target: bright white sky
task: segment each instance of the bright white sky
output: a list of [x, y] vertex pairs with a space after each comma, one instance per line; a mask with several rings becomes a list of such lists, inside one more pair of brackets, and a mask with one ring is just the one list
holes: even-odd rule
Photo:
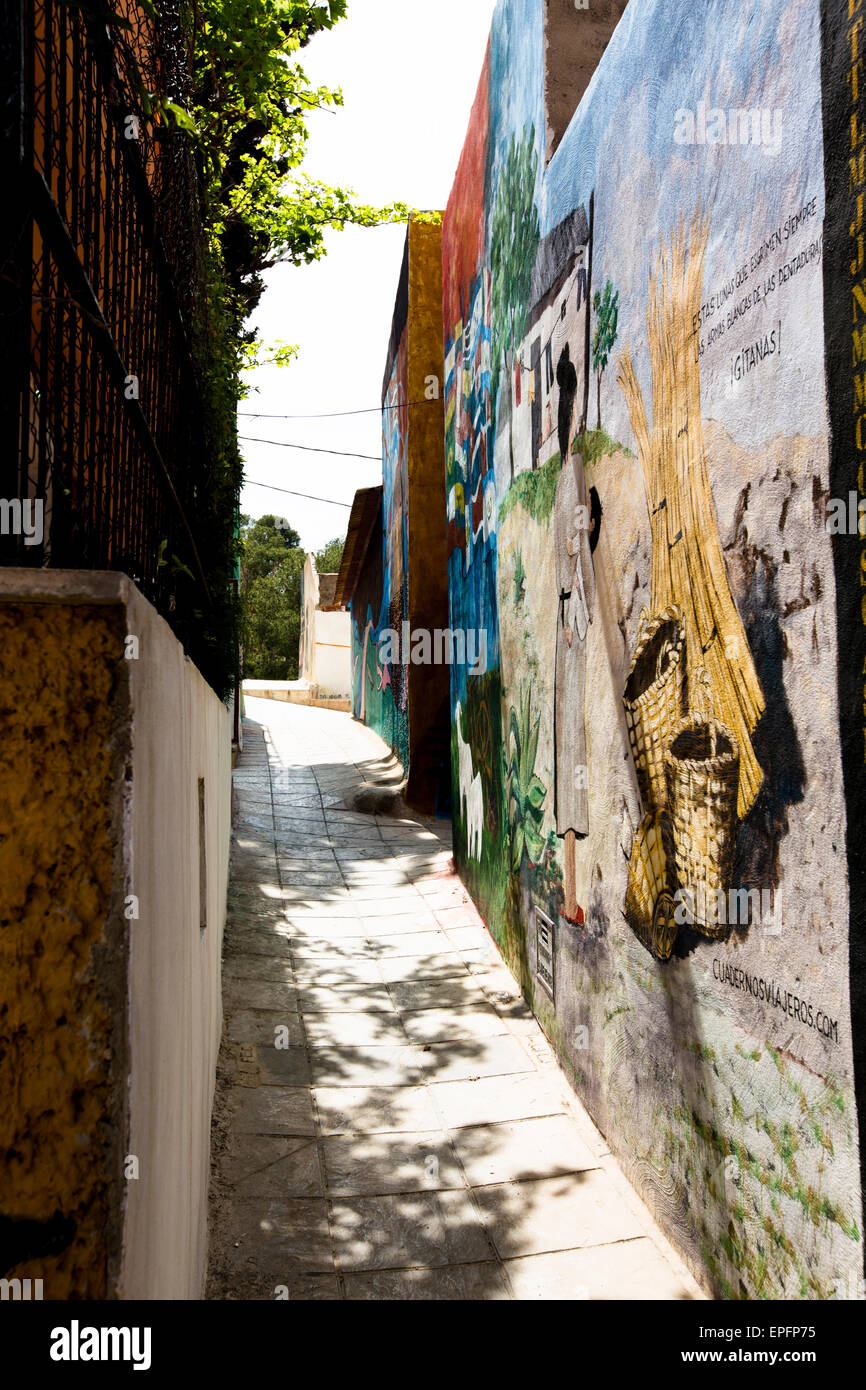
[[[313, 40], [300, 58], [312, 84], [342, 87], [345, 105], [335, 113], [311, 112], [306, 172], [329, 183], [354, 189], [361, 201], [379, 205], [398, 200], [423, 209], [445, 209], [483, 61], [496, 0], [351, 0], [348, 18]], [[257, 389], [240, 406], [241, 411], [295, 416], [365, 409], [371, 413], [318, 419], [239, 419], [241, 435], [374, 455], [375, 462], [241, 442], [247, 478], [350, 503], [356, 489], [381, 479], [381, 386], [405, 234], [403, 226], [329, 232], [327, 257], [308, 268], [276, 267], [254, 318], [263, 340], [298, 343], [301, 355], [286, 369], [262, 368], [248, 378]], [[241, 510], [254, 517], [270, 512], [287, 517], [309, 551], [346, 532], [349, 510], [248, 485], [242, 491]]]

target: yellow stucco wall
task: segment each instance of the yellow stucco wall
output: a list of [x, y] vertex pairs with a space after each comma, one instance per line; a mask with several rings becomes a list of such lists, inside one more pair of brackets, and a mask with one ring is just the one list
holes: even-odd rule
[[114, 607], [0, 603], [0, 1156], [0, 1207], [5, 1255], [0, 1275], [42, 1279], [45, 1299], [102, 1298], [110, 1290], [119, 1254], [122, 1168], [125, 1128], [125, 1012], [126, 948], [118, 870], [125, 750], [122, 717], [126, 699], [123, 610]]
[[[441, 225], [411, 220], [409, 225], [408, 410], [409, 535], [408, 554], [409, 619], [413, 630], [425, 629], [431, 632], [448, 627], [448, 579], [444, 442], [444, 385], [442, 377], [442, 262]], [[449, 695], [450, 681], [448, 666], [410, 667], [409, 714], [410, 751], [408, 800], [429, 813], [435, 809], [439, 779], [437, 769], [450, 723]]]

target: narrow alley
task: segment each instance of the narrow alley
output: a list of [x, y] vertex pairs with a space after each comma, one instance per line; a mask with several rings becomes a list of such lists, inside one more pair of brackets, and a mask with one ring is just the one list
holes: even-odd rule
[[8, 1322], [24, 1366], [112, 1363], [203, 1379], [233, 1345], [281, 1366], [288, 1332], [311, 1332], [261, 1305], [366, 1303], [583, 1302], [623, 1375], [714, 1362], [846, 1364], [843, 1303], [866, 1302], [866, 759], [866, 227], [866, 84], [859, 81], [865, 0], [444, 0], [434, 10], [416, 0], [23, 0], [3, 6], [3, 408], [0, 462], [0, 1302], [31, 1306]]
[[224, 1025], [215, 1110], [208, 1298], [226, 1299], [692, 1299], [704, 1296], [637, 1197], [571, 1089], [452, 867], [449, 824], [358, 811], [358, 792], [392, 773], [393, 757], [376, 735], [341, 712], [248, 699], [244, 749], [236, 773], [231, 881], [224, 948]]

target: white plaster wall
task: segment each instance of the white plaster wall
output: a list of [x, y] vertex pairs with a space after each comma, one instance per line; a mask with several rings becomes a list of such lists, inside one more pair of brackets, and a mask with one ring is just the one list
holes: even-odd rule
[[[231, 723], [229, 713], [155, 611], [126, 580], [128, 631], [139, 637], [139, 660], [129, 662], [132, 715], [132, 782], [128, 811], [129, 892], [139, 899], [139, 918], [130, 922], [129, 1025], [131, 1059], [129, 1152], [138, 1158], [139, 1177], [128, 1182], [120, 1295], [123, 1299], [197, 1299], [203, 1295], [207, 1247], [206, 1227], [211, 1113], [221, 1026], [221, 952], [227, 887], [231, 797]], [[205, 780], [206, 928], [200, 931], [198, 778]]]
[[316, 680], [316, 655], [315, 651], [316, 611], [319, 595], [319, 584], [314, 555], [308, 552], [302, 574], [301, 593], [301, 625], [299, 641], [299, 678], [314, 685]]
[[351, 694], [351, 659], [350, 655], [351, 639], [350, 617], [347, 611], [315, 611], [315, 680], [320, 698], [346, 697]]

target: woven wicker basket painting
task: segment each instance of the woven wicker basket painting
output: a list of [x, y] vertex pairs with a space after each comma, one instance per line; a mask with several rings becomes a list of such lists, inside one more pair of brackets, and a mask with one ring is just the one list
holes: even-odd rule
[[668, 804], [664, 762], [665, 751], [685, 711], [685, 637], [681, 611], [673, 604], [652, 619], [646, 619], [647, 609], [641, 615], [636, 650], [624, 691], [623, 698], [630, 742], [645, 813], [663, 809]]
[[688, 895], [694, 916], [693, 929], [712, 939], [721, 939], [727, 931], [727, 914], [720, 910], [719, 893], [726, 895], [732, 878], [738, 826], [737, 805], [740, 754], [734, 735], [714, 717], [695, 711], [681, 721], [666, 753], [665, 762], [669, 814], [663, 827], [669, 860], [675, 870], [677, 888]]
[[626, 920], [644, 946], [659, 960], [669, 960], [679, 930], [674, 917], [675, 908], [669, 858], [666, 852], [666, 844], [670, 838], [663, 826], [667, 813], [655, 811], [645, 816], [635, 835], [630, 861], [625, 903]]

